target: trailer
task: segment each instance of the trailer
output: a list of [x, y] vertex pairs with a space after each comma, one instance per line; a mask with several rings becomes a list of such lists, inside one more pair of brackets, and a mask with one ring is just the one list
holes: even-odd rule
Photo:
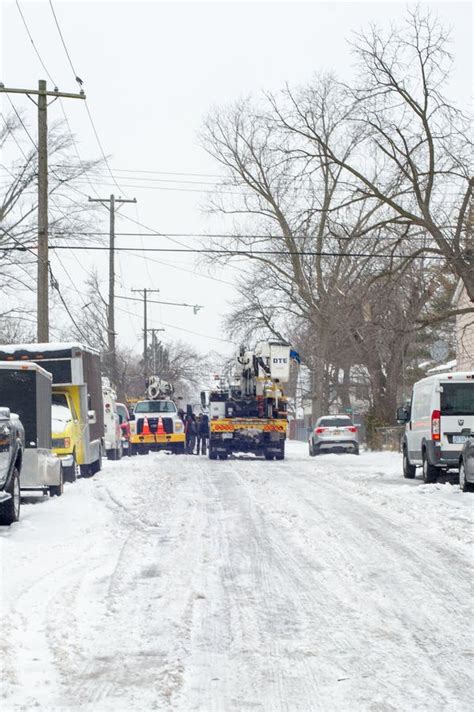
[[23, 493], [38, 492], [52, 496], [60, 496], [63, 491], [63, 473], [61, 460], [52, 451], [51, 424], [52, 394], [52, 375], [34, 363], [12, 361], [8, 363], [0, 363], [0, 400], [4, 406], [17, 415], [24, 429], [25, 445], [22, 461], [20, 487]]
[[101, 470], [104, 432], [100, 355], [92, 349], [78, 343], [33, 343], [2, 346], [0, 350], [0, 362], [20, 361], [37, 363], [52, 375], [52, 384], [53, 404], [68, 410], [70, 414], [66, 432], [62, 434], [55, 433], [53, 448], [63, 463], [67, 479], [71, 480], [75, 479], [77, 468], [83, 476], [91, 475]]

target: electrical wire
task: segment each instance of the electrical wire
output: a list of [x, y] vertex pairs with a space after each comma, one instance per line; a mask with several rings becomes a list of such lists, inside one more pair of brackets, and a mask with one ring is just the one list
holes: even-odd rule
[[[112, 172], [107, 158], [94, 121], [87, 100], [82, 103], [84, 103], [89, 120], [103, 159], [112, 180], [114, 184], [121, 192], [125, 194], [125, 192], [116, 179]], [[52, 0], [49, 0], [49, 4], [67, 57], [75, 80], [80, 86], [82, 91], [83, 81], [79, 78], [75, 69], [69, 52], [57, 17], [53, 5]]]
[[75, 80], [78, 81], [78, 77], [74, 67], [62, 33], [55, 11], [51, 0], [49, 0], [49, 4], [54, 18], [55, 23], [57, 28], [67, 57], [74, 76]]
[[[147, 252], [171, 253], [208, 254], [236, 256], [244, 256], [250, 258], [255, 255], [280, 256], [310, 256], [333, 257], [362, 258], [379, 259], [377, 258], [402, 259], [412, 260], [419, 259], [428, 259], [446, 261], [445, 257], [437, 255], [419, 255], [399, 254], [395, 255], [378, 253], [350, 252], [320, 251], [303, 251], [293, 250], [289, 251], [275, 250], [258, 250], [248, 251], [227, 249], [229, 250], [202, 248], [201, 249], [195, 248], [179, 249], [171, 248], [149, 248], [115, 247], [115, 251], [132, 252], [140, 251]], [[66, 245], [50, 245], [50, 249], [57, 250], [63, 249], [81, 251], [100, 251], [109, 250], [108, 246], [102, 246], [90, 245], [86, 246]], [[11, 247], [7, 246], [3, 248], [6, 251], [13, 251], [21, 249], [17, 247]], [[450, 257], [449, 260], [462, 260], [465, 258], [461, 257]]]
[[45, 64], [34, 41], [23, 13], [18, 0], [15, 0], [16, 4], [18, 10], [24, 25], [26, 31], [35, 52], [46, 74], [54, 86], [56, 86], [56, 83], [52, 77]]
[[[149, 323], [155, 323], [160, 324], [168, 328], [173, 329], [193, 335], [221, 342], [230, 343], [234, 344], [237, 343], [229, 339], [225, 339], [217, 337], [212, 336], [201, 332], [198, 332], [181, 327], [158, 320], [155, 320], [148, 318]], [[116, 307], [116, 310], [124, 313], [128, 313], [133, 316], [137, 316], [136, 315], [120, 307]]]

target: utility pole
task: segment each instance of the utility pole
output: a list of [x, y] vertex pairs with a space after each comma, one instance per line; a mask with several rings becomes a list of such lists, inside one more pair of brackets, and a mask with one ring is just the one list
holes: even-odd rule
[[156, 374], [156, 348], [157, 344], [156, 333], [158, 332], [165, 331], [165, 329], [163, 328], [150, 328], [146, 330], [148, 331], [152, 334], [152, 338], [153, 362], [153, 374]]
[[115, 198], [115, 194], [111, 194], [109, 198], [103, 199], [99, 198], [95, 199], [89, 197], [88, 202], [98, 202], [108, 208], [110, 221], [109, 234], [109, 287], [108, 310], [107, 318], [108, 324], [108, 350], [111, 361], [111, 374], [113, 383], [116, 384], [117, 379], [116, 358], [116, 342], [115, 319], [115, 207], [116, 203], [137, 203], [136, 198], [130, 199]]
[[[48, 216], [48, 157], [47, 134], [47, 117], [48, 97], [53, 97], [51, 103], [60, 98], [86, 99], [85, 93], [81, 90], [79, 94], [73, 93], [59, 92], [56, 86], [53, 91], [47, 91], [47, 82], [39, 79], [38, 90], [15, 88], [9, 88], [0, 83], [0, 92], [11, 94], [20, 94], [27, 95], [37, 106], [38, 112], [38, 236], [37, 273], [37, 338], [39, 342], [49, 342], [49, 271]], [[38, 96], [37, 103], [31, 96]]]
[[147, 336], [148, 332], [147, 321], [147, 297], [149, 293], [155, 293], [161, 291], [158, 289], [149, 289], [145, 288], [143, 289], [132, 289], [131, 291], [136, 293], [140, 293], [143, 295], [144, 313], [144, 327], [143, 331], [144, 337], [144, 349], [143, 353], [144, 365], [144, 375], [145, 383], [147, 386], [148, 380], [148, 347]]

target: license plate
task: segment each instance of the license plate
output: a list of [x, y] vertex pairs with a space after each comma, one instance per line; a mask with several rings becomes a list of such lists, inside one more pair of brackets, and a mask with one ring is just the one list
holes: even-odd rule
[[453, 444], [463, 444], [467, 441], [467, 437], [463, 435], [453, 435]]
[[222, 433], [222, 438], [225, 439], [231, 439], [233, 437], [233, 433]]
[[331, 434], [335, 436], [338, 436], [342, 433], [338, 430], [333, 430]]

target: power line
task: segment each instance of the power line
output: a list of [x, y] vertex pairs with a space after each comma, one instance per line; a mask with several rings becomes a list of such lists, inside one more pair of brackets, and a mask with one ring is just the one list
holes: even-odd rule
[[112, 172], [143, 173], [147, 174], [166, 175], [180, 176], [182, 175], [192, 177], [205, 177], [226, 178], [225, 174], [198, 173], [187, 172], [165, 171], [150, 170], [128, 169], [124, 169], [114, 168]]
[[[109, 164], [93, 118], [87, 100], [84, 103], [94, 134], [105, 164], [112, 180], [114, 184], [121, 192], [125, 192], [116, 179], [112, 172]], [[62, 32], [51, 0], [49, 0], [49, 3], [58, 31], [75, 80], [82, 88], [83, 82], [78, 76], [76, 72]]]
[[79, 81], [69, 53], [58, 21], [53, 5], [51, 0], [49, 0], [49, 4], [54, 18], [55, 22], [57, 28], [67, 57], [73, 73], [75, 79], [81, 86], [82, 82]]
[[[162, 305], [182, 307], [188, 307], [194, 309], [195, 313], [203, 307], [198, 305], [194, 305], [186, 303], [177, 303], [165, 301], [160, 301], [147, 299], [147, 303], [150, 303]], [[124, 300], [138, 302], [142, 303], [142, 299], [132, 297], [124, 296], [117, 296], [117, 298]]]
[[[187, 329], [183, 327], [179, 327], [174, 324], [169, 324], [160, 320], [152, 320], [156, 323], [160, 324], [168, 328], [173, 329], [200, 337], [222, 342], [235, 344], [235, 342], [229, 339], [225, 339], [208, 335], [208, 334]], [[125, 309], [117, 307], [117, 310], [130, 315], [136, 317], [136, 314]]]
[[[89, 183], [92, 190], [98, 195], [96, 188], [91, 182], [88, 173], [84, 168], [83, 162], [81, 157], [73, 134], [69, 122], [62, 98], [58, 96], [60, 105], [71, 141], [76, 153], [80, 165]], [[46, 66], [34, 40], [18, 0], [16, 0], [16, 4], [26, 31], [35, 52], [40, 63], [48, 77], [55, 87], [56, 83]], [[51, 168], [56, 167], [74, 167], [74, 164], [51, 164]]]
[[[244, 239], [272, 239], [281, 240], [285, 239], [283, 235], [261, 234], [241, 234], [237, 233], [233, 234], [225, 233], [173, 233], [151, 232], [146, 233], [126, 232], [115, 232], [116, 237], [157, 237], [172, 238], [176, 237], [189, 238], [205, 238], [214, 239], [221, 238]], [[105, 236], [109, 234], [104, 231], [85, 231], [75, 233], [76, 235], [86, 237], [86, 236], [95, 237]], [[353, 235], [349, 238], [339, 237], [332, 235], [331, 238], [341, 240], [358, 239], [363, 240], [370, 237]], [[314, 235], [292, 235], [291, 239], [314, 239]], [[422, 235], [414, 235], [403, 239], [414, 239], [421, 240], [432, 239]], [[399, 236], [392, 236], [388, 235], [383, 238], [376, 238], [382, 241], [387, 239], [400, 240]], [[55, 231], [55, 238], [63, 237], [62, 231]], [[63, 233], [66, 238], [70, 233]], [[125, 215], [119, 216], [125, 218]]]
[[52, 77], [45, 64], [34, 41], [23, 13], [18, 0], [16, 0], [16, 5], [24, 25], [26, 31], [35, 52], [45, 72], [50, 80], [55, 87], [56, 83]]
[[[115, 247], [116, 251], [130, 252], [141, 251], [145, 252], [172, 253], [207, 254], [251, 257], [255, 255], [280, 256], [316, 256], [327, 257], [368, 258], [372, 259], [381, 258], [414, 260], [415, 259], [428, 259], [444, 261], [448, 261], [448, 259], [437, 255], [390, 254], [374, 253], [352, 252], [320, 251], [305, 251], [291, 250], [287, 251], [279, 250], [254, 250], [250, 251], [229, 249], [225, 250], [220, 249], [200, 248], [202, 249], [194, 248], [178, 249], [172, 248], [149, 248]], [[61, 249], [81, 251], [107, 251], [110, 247], [91, 245], [86, 246], [66, 245], [50, 245], [51, 249], [59, 250]], [[18, 247], [11, 247], [7, 246], [3, 248], [6, 251], [11, 251], [22, 250]], [[449, 260], [462, 260], [465, 258], [461, 257], [450, 257]]]

